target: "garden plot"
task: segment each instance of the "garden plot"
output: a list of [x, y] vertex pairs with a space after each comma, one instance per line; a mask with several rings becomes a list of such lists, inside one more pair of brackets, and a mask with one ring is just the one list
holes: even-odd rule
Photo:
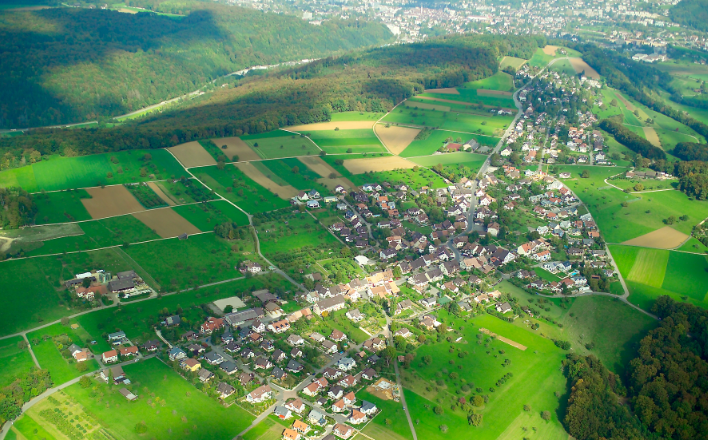
[[584, 72], [585, 76], [592, 79], [599, 80], [601, 77], [597, 71], [590, 66], [581, 58], [570, 58], [570, 62], [573, 67], [576, 71], [578, 73]]
[[622, 244], [627, 245], [644, 247], [662, 249], [672, 249], [680, 246], [691, 237], [668, 226], [665, 227], [633, 239], [626, 241]]
[[421, 130], [403, 127], [391, 126], [387, 127], [378, 123], [373, 129], [390, 152], [397, 155], [404, 151], [409, 144], [414, 140]]
[[249, 162], [235, 164], [234, 166], [244, 173], [247, 176], [258, 184], [267, 189], [273, 193], [278, 195], [282, 200], [287, 200], [297, 195], [299, 191], [295, 188], [289, 185], [283, 186], [277, 184], [267, 177]]
[[154, 193], [168, 205], [170, 206], [174, 206], [176, 205], [175, 201], [166, 194], [163, 191], [155, 182], [149, 182], [147, 185]]
[[[211, 139], [213, 143], [219, 147], [220, 151], [231, 160], [235, 155], [238, 156], [238, 161], [244, 161], [259, 160], [260, 156], [254, 151], [251, 148], [248, 144], [238, 137], [228, 137], [224, 138]], [[225, 149], [221, 148], [224, 146], [228, 147]]]
[[368, 129], [372, 128], [376, 121], [331, 121], [329, 122], [315, 123], [288, 127], [287, 130], [297, 132], [317, 131], [324, 130], [333, 130], [337, 128], [341, 130], [348, 129]]
[[145, 209], [131, 193], [129, 190], [122, 185], [114, 185], [116, 186], [105, 187], [87, 188], [86, 191], [90, 194], [92, 198], [80, 200], [93, 219], [98, 219], [128, 214], [145, 211]]
[[186, 168], [212, 165], [216, 165], [216, 161], [198, 142], [194, 141], [175, 146], [168, 149], [182, 164]]
[[344, 160], [344, 167], [353, 174], [362, 174], [366, 172], [374, 172], [389, 171], [399, 169], [408, 169], [416, 167], [416, 164], [400, 157], [394, 156], [387, 156], [387, 157], [352, 159]]
[[190, 235], [202, 232], [172, 209], [168, 208], [162, 208], [133, 214], [133, 216], [142, 222], [148, 227], [163, 238], [170, 238], [178, 236], [185, 233]]

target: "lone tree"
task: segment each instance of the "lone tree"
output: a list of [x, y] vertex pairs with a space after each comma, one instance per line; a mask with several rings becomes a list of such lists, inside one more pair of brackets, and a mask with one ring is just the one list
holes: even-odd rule
[[546, 420], [546, 421], [550, 420], [551, 416], [551, 413], [548, 411], [543, 411], [541, 414], [542, 419]]

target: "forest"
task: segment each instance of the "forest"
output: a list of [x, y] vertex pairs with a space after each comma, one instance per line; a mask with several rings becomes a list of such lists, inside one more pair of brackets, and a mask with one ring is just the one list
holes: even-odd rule
[[30, 194], [19, 188], [0, 188], [0, 217], [0, 229], [14, 229], [26, 225], [33, 224], [37, 212], [37, 208]]
[[708, 161], [708, 144], [681, 142], [683, 143], [678, 143], [672, 152], [673, 155], [683, 160], [688, 161], [698, 160], [703, 161]]
[[[675, 301], [667, 296], [660, 296], [652, 310], [661, 320], [658, 328], [650, 331], [641, 341], [636, 358], [630, 361], [626, 379], [627, 387], [623, 385], [620, 377], [611, 372], [592, 356], [569, 355], [564, 365], [571, 387], [571, 391], [564, 420], [569, 433], [577, 439], [708, 439], [708, 312], [692, 305]], [[621, 403], [620, 398], [629, 403], [632, 409]]]
[[649, 159], [657, 160], [662, 159], [666, 159], [666, 155], [664, 151], [656, 147], [645, 139], [639, 136], [619, 123], [605, 119], [599, 122], [599, 127], [611, 134], [617, 141], [633, 151]]
[[332, 113], [344, 111], [387, 111], [400, 102], [429, 87], [451, 87], [493, 75], [498, 69], [497, 53], [507, 50], [532, 52], [539, 42], [533, 37], [515, 37], [513, 43], [505, 37], [495, 37], [489, 45], [490, 36], [466, 36], [436, 39], [425, 43], [362, 50], [342, 56], [334, 56], [301, 66], [246, 78], [233, 85], [215, 90], [172, 110], [112, 128], [92, 128], [68, 130], [54, 129], [35, 130], [20, 136], [0, 138], [0, 151], [3, 155], [2, 166], [12, 162], [7, 159], [30, 154], [64, 154], [68, 152], [81, 155], [138, 148], [162, 148], [197, 139], [260, 133], [295, 124], [328, 121]]
[[673, 22], [674, 22], [697, 29], [704, 32], [708, 31], [708, 0], [682, 0], [669, 10], [669, 16]]
[[57, 8], [33, 11], [0, 11], [0, 51], [3, 55], [0, 71], [4, 84], [0, 91], [0, 128], [21, 128], [89, 121], [123, 114], [194, 91], [220, 76], [252, 66], [314, 58], [391, 41], [394, 37], [384, 25], [360, 20], [333, 20], [316, 27], [294, 16], [262, 13], [256, 10], [209, 3], [197, 3], [187, 17], [176, 18], [148, 13], [128, 14], [110, 10], [75, 8]]

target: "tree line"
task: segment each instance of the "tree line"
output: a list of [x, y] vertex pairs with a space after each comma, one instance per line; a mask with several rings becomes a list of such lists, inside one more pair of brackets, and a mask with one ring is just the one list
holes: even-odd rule
[[686, 142], [682, 142], [677, 144], [672, 152], [673, 155], [683, 160], [688, 161], [698, 160], [701, 161], [708, 161], [708, 144]]
[[383, 24], [357, 20], [328, 20], [320, 26], [313, 26], [297, 17], [204, 2], [195, 2], [189, 14], [180, 20], [150, 13], [127, 14], [109, 10], [77, 8], [57, 8], [34, 11], [0, 11], [0, 51], [3, 55], [0, 71], [4, 83], [0, 91], [0, 127], [19, 128], [81, 122], [119, 115], [193, 91], [220, 76], [252, 66], [319, 57], [391, 41], [394, 37]]
[[613, 136], [617, 141], [631, 150], [649, 159], [657, 160], [666, 159], [666, 155], [664, 151], [654, 145], [644, 138], [639, 136], [619, 123], [613, 121], [609, 119], [603, 119], [598, 126]]

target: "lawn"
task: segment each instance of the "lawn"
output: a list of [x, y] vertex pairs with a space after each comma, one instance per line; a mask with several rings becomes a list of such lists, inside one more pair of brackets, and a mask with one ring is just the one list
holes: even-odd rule
[[506, 56], [502, 59], [502, 60], [499, 67], [500, 69], [504, 69], [506, 67], [511, 67], [518, 70], [521, 66], [527, 62], [528, 61], [521, 58]]
[[113, 438], [139, 438], [134, 429], [137, 423], [144, 422], [147, 426], [147, 435], [152, 438], [169, 439], [204, 439], [209, 438], [224, 439], [234, 437], [251, 423], [254, 418], [236, 405], [226, 408], [197, 389], [157, 359], [151, 359], [122, 367], [132, 383], [129, 388], [140, 397], [136, 402], [127, 402], [123, 396], [118, 393], [118, 387], [96, 382], [98, 393], [93, 388], [82, 388], [78, 383], [66, 389], [66, 393], [78, 402], [104, 426]]
[[[92, 359], [84, 362], [87, 369], [82, 373], [77, 369], [78, 363], [74, 363], [70, 364], [67, 360], [63, 358], [59, 350], [51, 338], [47, 340], [43, 340], [37, 345], [32, 344], [32, 349], [39, 363], [40, 367], [49, 371], [52, 380], [55, 385], [59, 385], [78, 377], [87, 372], [98, 370], [99, 366], [97, 362]], [[28, 334], [28, 339], [39, 338], [47, 332], [44, 329], [39, 331]]]
[[289, 218], [286, 226], [280, 222], [275, 222], [263, 223], [257, 227], [262, 252], [266, 257], [289, 250], [294, 250], [306, 247], [322, 248], [327, 247], [336, 249], [342, 246], [336, 238], [318, 224], [314, 223], [312, 218], [307, 215], [302, 214], [295, 218]]
[[[620, 243], [664, 227], [664, 220], [673, 215], [677, 218], [688, 214], [688, 221], [677, 221], [671, 227], [689, 235], [695, 224], [708, 216], [708, 202], [691, 200], [681, 191], [669, 191], [641, 194], [628, 194], [610, 187], [603, 182], [605, 178], [625, 172], [626, 168], [614, 167], [571, 166], [559, 166], [561, 172], [566, 171], [571, 173], [573, 180], [567, 180], [566, 184], [588, 207], [599, 227], [606, 241], [610, 243]], [[590, 173], [590, 178], [586, 179], [580, 178], [580, 174], [587, 169]], [[623, 202], [627, 203], [626, 207], [621, 206]]]
[[25, 339], [21, 336], [17, 336], [11, 338], [0, 340], [0, 361], [3, 366], [0, 370], [0, 389], [12, 383], [16, 377], [25, 372], [30, 370], [35, 365], [28, 349], [19, 349], [18, 344]]
[[482, 145], [496, 145], [499, 139], [495, 137], [475, 135], [467, 133], [457, 133], [441, 130], [433, 130], [427, 138], [422, 140], [415, 140], [399, 155], [402, 157], [408, 157], [425, 156], [430, 155], [439, 150], [447, 140], [451, 138], [454, 143], [459, 139], [460, 143], [465, 143], [474, 138]]
[[569, 60], [561, 60], [556, 62], [551, 66], [550, 70], [560, 73], [563, 73], [570, 76], [576, 76], [577, 73], [571, 64]]
[[678, 301], [687, 301], [704, 308], [708, 308], [706, 297], [708, 282], [708, 263], [706, 256], [672, 251], [613, 245], [610, 249], [620, 271], [627, 281], [630, 294], [629, 301], [649, 311], [657, 296], [663, 294], [671, 296]]
[[374, 133], [372, 129], [344, 129], [342, 130], [320, 130], [306, 133], [317, 145], [329, 154], [355, 153], [370, 152], [385, 152], [386, 150]]
[[249, 225], [248, 216], [227, 201], [221, 200], [193, 205], [186, 205], [178, 206], [171, 208], [203, 232], [209, 231], [213, 231], [216, 225], [225, 222], [233, 222], [241, 226]]
[[412, 439], [412, 435], [402, 404], [391, 400], [384, 400], [372, 395], [365, 391], [361, 391], [357, 394], [357, 398], [374, 403], [381, 412], [361, 431], [374, 439], [389, 439], [393, 440]]
[[346, 310], [341, 310], [333, 313], [323, 320], [321, 324], [318, 328], [321, 334], [327, 336], [335, 329], [339, 330], [346, 334], [349, 340], [353, 341], [358, 344], [361, 344], [365, 341], [370, 338], [369, 336], [360, 329], [354, 326], [351, 320], [346, 317]]
[[71, 190], [59, 192], [54, 192], [34, 195], [33, 199], [38, 209], [36, 219], [37, 224], [58, 223], [87, 220], [92, 218], [80, 200], [91, 197], [84, 189], [78, 190]]
[[170, 153], [162, 149], [157, 150], [132, 150], [87, 156], [71, 157], [52, 156], [34, 164], [24, 167], [0, 172], [0, 186], [22, 186], [26, 191], [35, 192], [42, 190], [51, 191], [98, 186], [104, 184], [116, 184], [165, 179], [173, 177], [178, 178], [187, 174]]
[[75, 236], [65, 237], [44, 241], [40, 247], [27, 253], [29, 256], [58, 254], [70, 251], [88, 250], [111, 246], [121, 245], [125, 243], [134, 243], [161, 238], [142, 222], [131, 215], [122, 216], [78, 223], [84, 234]]
[[231, 201], [249, 213], [265, 212], [289, 206], [288, 201], [281, 199], [248, 177], [233, 165], [227, 165], [221, 170], [216, 166], [204, 167], [192, 169], [192, 172], [203, 182], [218, 194]]
[[[561, 403], [555, 392], [565, 393], [566, 382], [560, 370], [560, 365], [565, 354], [549, 340], [535, 335], [531, 332], [488, 315], [479, 316], [467, 321], [451, 319], [443, 312], [440, 316], [457, 330], [462, 326], [461, 335], [464, 339], [459, 343], [440, 343], [421, 346], [410, 370], [404, 370], [404, 382], [406, 401], [414, 421], [418, 438], [432, 439], [456, 437], [469, 439], [471, 432], [478, 439], [517, 438], [522, 435], [520, 424], [536, 426], [544, 439], [567, 439], [567, 435], [558, 419], [557, 411]], [[462, 395], [469, 401], [476, 394], [489, 396], [489, 402], [476, 412], [483, 414], [483, 421], [480, 427], [471, 427], [467, 420], [467, 412], [450, 406]], [[487, 341], [488, 337], [484, 336], [480, 341], [489, 345], [478, 345], [477, 335], [482, 327], [529, 347], [524, 352], [495, 339]], [[545, 422], [540, 417], [540, 411], [551, 411], [551, 421]], [[496, 386], [496, 382], [507, 373], [514, 373], [503, 385]], [[467, 393], [456, 394], [464, 383], [473, 390]], [[443, 410], [443, 414], [437, 416], [432, 409], [439, 404]], [[423, 360], [424, 356], [431, 356], [433, 362], [426, 366]], [[448, 426], [448, 433], [441, 433], [440, 425]], [[523, 411], [524, 404], [532, 408], [528, 414]], [[469, 353], [461, 359], [457, 354], [461, 352]], [[502, 366], [505, 359], [510, 361], [509, 367]]]
[[[479, 89], [503, 91], [513, 91], [513, 78], [505, 72], [499, 71], [493, 75], [484, 79], [466, 83], [461, 87], [464, 89], [472, 89], [476, 90]], [[516, 69], [526, 61], [518, 58], [506, 57], [504, 61], [509, 65], [515, 65]]]
[[241, 261], [249, 259], [258, 260], [257, 256], [251, 255], [255, 251], [252, 236], [247, 230], [246, 239], [228, 241], [220, 238], [213, 234], [205, 234], [192, 236], [185, 240], [173, 239], [163, 240], [131, 246], [124, 250], [134, 261], [150, 274], [164, 290], [170, 290], [181, 289], [243, 276], [237, 269]]
[[321, 151], [315, 144], [305, 137], [281, 130], [272, 131], [272, 132], [243, 136], [240, 137], [247, 144], [260, 156], [264, 159], [271, 159], [296, 156], [317, 155]]
[[556, 275], [551, 273], [546, 270], [539, 267], [538, 267], [533, 268], [533, 269], [537, 276], [542, 279], [549, 282], [560, 281], [560, 277]]

